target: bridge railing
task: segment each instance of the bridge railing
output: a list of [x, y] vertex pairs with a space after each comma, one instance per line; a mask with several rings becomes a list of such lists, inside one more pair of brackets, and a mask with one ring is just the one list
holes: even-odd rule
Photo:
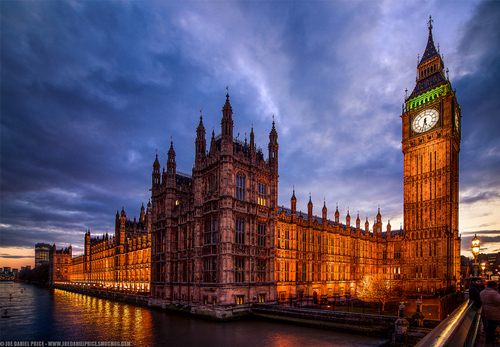
[[415, 347], [427, 347], [431, 346], [436, 347], [444, 347], [449, 346], [458, 347], [470, 347], [474, 346], [480, 321], [480, 315], [478, 314], [478, 310], [473, 304], [473, 300], [467, 300], [455, 310], [419, 342]]

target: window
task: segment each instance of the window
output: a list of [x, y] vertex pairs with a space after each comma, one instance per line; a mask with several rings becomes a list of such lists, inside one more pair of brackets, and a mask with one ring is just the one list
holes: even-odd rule
[[266, 245], [266, 226], [263, 224], [259, 224], [258, 227], [258, 246], [263, 247], [267, 246]]
[[204, 265], [203, 269], [204, 273], [203, 272], [204, 278], [204, 282], [213, 283], [217, 282], [217, 262], [216, 257], [209, 257], [204, 259]]
[[244, 282], [244, 258], [241, 258], [239, 257], [235, 259], [235, 282], [241, 283]]
[[212, 216], [205, 220], [204, 239], [204, 243], [207, 244], [205, 245], [214, 243], [213, 244], [217, 243], [217, 218], [216, 216]]
[[291, 279], [289, 279], [289, 274], [290, 266], [289, 262], [285, 262], [284, 266], [285, 270], [284, 275], [284, 281], [287, 282]]
[[242, 174], [238, 173], [236, 177], [236, 199], [243, 200], [245, 200], [245, 178]]
[[289, 250], [290, 249], [289, 246], [289, 229], [287, 228], [285, 228], [284, 235], [284, 246], [285, 250]]
[[264, 206], [266, 206], [266, 184], [265, 186], [264, 182], [259, 182], [258, 185], [258, 204]]
[[302, 269], [301, 276], [302, 276], [301, 280], [304, 282], [308, 281], [307, 280], [307, 265], [306, 263], [302, 263]]
[[385, 245], [383, 245], [382, 250], [382, 259], [385, 259], [383, 260], [387, 259], [387, 246]]
[[212, 220], [212, 227], [213, 225], [212, 232], [212, 243], [217, 243], [217, 217], [213, 217]]
[[208, 184], [209, 186], [209, 191], [211, 192], [216, 189], [216, 180], [214, 175], [210, 175]]
[[401, 257], [401, 249], [400, 244], [395, 244], [394, 247], [394, 259], [400, 259]]
[[258, 301], [259, 303], [263, 303], [265, 302], [265, 298], [266, 294], [259, 294], [258, 297]]
[[266, 276], [266, 260], [264, 259], [259, 259], [257, 262], [257, 282], [265, 282]]
[[244, 220], [240, 219], [236, 219], [235, 241], [235, 243], [240, 244], [244, 244], [244, 240], [245, 224]]
[[244, 303], [244, 297], [243, 295], [239, 295], [237, 296], [236, 297], [236, 305], [243, 305]]

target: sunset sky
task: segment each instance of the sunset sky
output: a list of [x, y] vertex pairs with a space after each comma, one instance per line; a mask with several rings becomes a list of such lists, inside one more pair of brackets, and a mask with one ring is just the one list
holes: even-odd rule
[[403, 155], [401, 149], [401, 112], [406, 89], [414, 90], [418, 54], [423, 55], [428, 36], [427, 22], [432, 14], [434, 42], [438, 45], [462, 110], [462, 137], [460, 157], [460, 229], [463, 255], [470, 256], [470, 240], [476, 233], [483, 245], [482, 252], [500, 252], [500, 1], [89, 1], [1, 1], [1, 174], [0, 267], [34, 265], [34, 247], [37, 242], [54, 243], [60, 248], [71, 244], [75, 254], [82, 254], [85, 229], [89, 228], [94, 236], [114, 232], [114, 215], [123, 205], [129, 218], [139, 217], [141, 203], [148, 203], [155, 150], [163, 167], [172, 136], [178, 170], [190, 173], [194, 163], [194, 142], [201, 109], [208, 141], [213, 129], [218, 134], [227, 87], [233, 109], [234, 134], [244, 141], [253, 125], [256, 143], [266, 154], [274, 114], [279, 144], [279, 204], [289, 208], [293, 187], [298, 200], [297, 209], [306, 211], [310, 193], [318, 216], [325, 201], [332, 219], [337, 202], [344, 222], [347, 209], [372, 223], [380, 205], [384, 226], [390, 221], [392, 228], [398, 230], [403, 220]]

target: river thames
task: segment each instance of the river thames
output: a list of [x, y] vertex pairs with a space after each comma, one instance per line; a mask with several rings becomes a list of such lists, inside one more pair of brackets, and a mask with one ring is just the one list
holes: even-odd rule
[[[86, 345], [103, 346], [201, 346], [278, 347], [311, 346], [375, 346], [383, 340], [379, 338], [360, 336], [285, 324], [252, 320], [248, 320], [226, 323], [220, 323], [168, 313], [164, 311], [146, 308], [55, 289], [40, 288], [29, 285], [10, 282], [0, 282], [0, 296], [1, 316], [5, 315], [5, 308], [10, 318], [0, 318], [0, 346], [59, 346], [82, 346]], [[20, 343], [20, 341], [29, 341], [29, 343]]]

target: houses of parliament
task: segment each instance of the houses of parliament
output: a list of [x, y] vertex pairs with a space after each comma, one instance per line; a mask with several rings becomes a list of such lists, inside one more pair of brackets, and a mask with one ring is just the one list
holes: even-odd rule
[[431, 293], [454, 290], [460, 281], [460, 238], [458, 234], [459, 190], [460, 108], [440, 54], [435, 47], [432, 34], [432, 21], [429, 21], [427, 46], [418, 64], [416, 85], [411, 93], [405, 97], [401, 115], [402, 125], [402, 150], [404, 157], [404, 229], [393, 230], [390, 224], [383, 225], [380, 207], [373, 225], [348, 211], [345, 220], [341, 220], [338, 205], [333, 220], [327, 218], [329, 208], [324, 201], [321, 216], [313, 215], [313, 202], [310, 196], [306, 214], [298, 211], [295, 190], [290, 191], [290, 204], [286, 207], [278, 205], [279, 160], [278, 130], [273, 120], [265, 155], [254, 141], [254, 128], [250, 130], [249, 141], [238, 140], [233, 135], [233, 112], [228, 93], [223, 106], [219, 135], [213, 131], [208, 136], [201, 115], [196, 130], [194, 165], [190, 176], [177, 170], [174, 143], [170, 144], [166, 165], [162, 168], [157, 154], [153, 164], [151, 186], [151, 200], [145, 212], [142, 206], [140, 220], [132, 222], [126, 218], [124, 210], [116, 216], [115, 236], [91, 237], [89, 231], [85, 233], [85, 254], [73, 260], [66, 280], [118, 289], [148, 292], [153, 300], [200, 305], [228, 306], [309, 297], [317, 299], [346, 295], [354, 296], [364, 275], [386, 280], [410, 293]]

